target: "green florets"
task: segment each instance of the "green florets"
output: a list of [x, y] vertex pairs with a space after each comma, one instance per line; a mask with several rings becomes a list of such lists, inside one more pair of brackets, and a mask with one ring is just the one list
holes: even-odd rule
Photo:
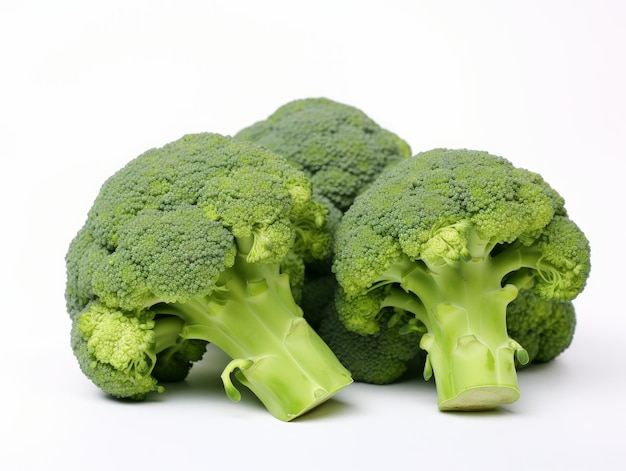
[[118, 243], [116, 249], [93, 274], [93, 288], [96, 295], [108, 305], [130, 310], [148, 307], [156, 302], [170, 302], [183, 301], [200, 294], [209, 294], [214, 288], [219, 275], [234, 263], [235, 249], [233, 235], [218, 222], [205, 218], [201, 208], [191, 206], [174, 211], [144, 210], [118, 230]]
[[[514, 167], [505, 159], [482, 152], [439, 149], [424, 153], [403, 161], [380, 177], [365, 194], [360, 197], [346, 214], [336, 236], [342, 252], [335, 258], [336, 272], [340, 278], [347, 277], [341, 282], [350, 294], [369, 288], [388, 267], [393, 259], [405, 254], [411, 258], [427, 260], [437, 265], [472, 257], [472, 251], [489, 251], [495, 246], [516, 241], [528, 245], [538, 238], [556, 215], [564, 212], [562, 198], [534, 173]], [[470, 229], [474, 236], [469, 240]]]
[[537, 249], [542, 254], [537, 266], [539, 272], [535, 280], [535, 289], [539, 295], [546, 299], [563, 300], [570, 300], [575, 298], [584, 288], [590, 269], [589, 246], [588, 242], [577, 225], [566, 216], [556, 216], [544, 230], [537, 242]]
[[318, 330], [320, 335], [336, 354], [340, 360], [349, 370], [355, 381], [376, 384], [388, 384], [397, 380], [409, 370], [409, 366], [416, 369], [423, 368], [424, 360], [420, 346], [421, 335], [418, 331], [400, 332], [405, 320], [399, 318], [405, 314], [396, 312], [390, 308], [384, 308], [379, 315], [379, 327], [376, 333], [365, 335], [358, 334], [348, 329], [340, 320], [334, 304], [330, 303], [326, 306], [326, 310]]
[[265, 120], [256, 123], [236, 134], [236, 140], [255, 142], [282, 155], [311, 178], [314, 187], [342, 212], [348, 208], [356, 196], [379, 175], [382, 170], [393, 162], [410, 155], [410, 149], [407, 143], [394, 134], [383, 129], [361, 111], [353, 107], [324, 98], [311, 98], [294, 101], [283, 105]]
[[205, 354], [208, 342], [201, 340], [192, 339], [185, 341], [181, 341], [168, 348], [157, 355], [157, 361], [152, 371], [152, 376], [160, 383], [169, 383], [182, 381], [186, 378], [194, 362], [200, 361]]
[[143, 312], [136, 316], [120, 311], [112, 310], [98, 303], [94, 303], [74, 322], [72, 330], [72, 346], [81, 368], [85, 375], [96, 382], [101, 389], [113, 396], [141, 400], [150, 392], [160, 390], [156, 380], [151, 373], [156, 361], [154, 323], [151, 313]]
[[82, 227], [70, 244], [66, 258], [67, 274], [66, 291], [65, 296], [67, 304], [67, 308], [72, 318], [77, 315], [90, 303], [98, 299], [93, 288], [93, 274], [103, 266], [107, 264], [107, 257], [111, 255], [107, 248], [95, 243], [95, 239], [87, 227]]
[[507, 326], [509, 335], [522, 345], [528, 353], [529, 362], [536, 363], [546, 362], [555, 358], [571, 345], [576, 325], [575, 309], [571, 301], [557, 301], [547, 300], [539, 296], [532, 290], [521, 290], [519, 296], [507, 307]]
[[148, 151], [135, 159], [105, 182], [90, 212], [86, 223], [70, 246], [67, 257], [68, 279], [66, 294], [69, 310], [75, 314], [94, 299], [103, 299], [108, 305], [126, 309], [143, 308], [157, 301], [171, 302], [210, 292], [221, 272], [233, 264], [237, 238], [252, 240], [252, 245], [247, 247], [251, 261], [280, 262], [295, 245], [299, 256], [322, 257], [329, 251], [330, 237], [325, 228], [325, 207], [310, 200], [311, 185], [307, 178], [277, 155], [253, 145], [233, 142], [229, 138], [213, 134], [188, 135], [161, 148]]

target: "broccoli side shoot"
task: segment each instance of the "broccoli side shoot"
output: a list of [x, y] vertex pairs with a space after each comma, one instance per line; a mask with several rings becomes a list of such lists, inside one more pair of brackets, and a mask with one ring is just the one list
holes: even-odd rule
[[529, 363], [544, 363], [554, 359], [570, 346], [574, 335], [576, 324], [575, 308], [571, 301], [548, 300], [541, 297], [531, 289], [520, 289], [519, 296], [507, 307], [507, 326], [509, 335], [522, 345], [528, 353]]
[[72, 345], [83, 372], [99, 387], [115, 397], [142, 399], [150, 392], [164, 390], [160, 383], [184, 379], [193, 362], [200, 359], [208, 342], [215, 344], [233, 359], [221, 375], [228, 395], [234, 400], [241, 398], [230, 374], [251, 389], [273, 415], [287, 422], [326, 400], [352, 381], [347, 371], [304, 319], [291, 291], [302, 284], [304, 261], [326, 258], [330, 245], [325, 206], [311, 200], [311, 185], [306, 176], [274, 153], [253, 144], [237, 143], [226, 137], [207, 133], [188, 135], [161, 148], [151, 150], [134, 159], [104, 183], [82, 227], [70, 245], [66, 258], [67, 272], [66, 301], [73, 322]]
[[373, 185], [357, 198], [340, 222], [335, 243], [334, 271], [344, 293], [339, 299], [337, 306], [340, 317], [348, 329], [367, 336], [379, 332], [385, 307], [412, 314], [416, 318], [404, 329], [422, 331], [421, 348], [427, 352], [424, 378], [434, 376], [441, 410], [481, 410], [516, 401], [519, 396], [515, 365], [529, 363], [529, 353], [507, 332], [507, 307], [518, 295], [519, 289], [531, 289], [534, 295], [549, 301], [571, 301], [583, 290], [590, 269], [589, 244], [582, 231], [568, 218], [562, 198], [537, 174], [515, 167], [505, 159], [478, 151], [436, 149], [402, 161], [382, 175]]
[[[411, 323], [411, 315], [405, 311], [387, 307], [381, 309], [379, 313], [379, 328], [376, 332], [369, 335], [362, 335], [347, 329], [339, 317], [334, 301], [326, 305], [318, 327], [318, 332], [322, 338], [329, 346], [352, 375], [354, 381], [380, 385], [392, 383], [414, 370], [424, 366], [424, 357], [423, 352], [420, 348], [420, 342], [423, 332], [413, 328], [407, 328]], [[342, 296], [341, 291], [337, 291], [337, 296]]]

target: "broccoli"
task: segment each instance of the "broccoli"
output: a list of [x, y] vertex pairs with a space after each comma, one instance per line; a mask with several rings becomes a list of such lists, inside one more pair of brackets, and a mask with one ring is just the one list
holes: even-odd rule
[[[395, 309], [391, 307], [383, 307], [378, 314], [379, 318], [379, 329], [372, 335], [362, 335], [348, 329], [342, 322], [337, 312], [336, 304], [332, 300], [332, 291], [329, 291], [331, 302], [327, 303], [320, 312], [320, 318], [317, 324], [317, 332], [333, 351], [350, 372], [354, 381], [380, 385], [392, 383], [414, 370], [424, 367], [424, 357], [423, 352], [420, 348], [421, 332], [415, 329], [403, 329], [409, 322], [409, 314], [405, 311]], [[340, 296], [344, 293], [337, 289], [336, 296]]]
[[[537, 174], [515, 167], [506, 159], [480, 151], [436, 149], [404, 160], [382, 174], [346, 211], [337, 229], [333, 269], [341, 288], [337, 303], [338, 316], [348, 329], [363, 335], [371, 335], [381, 331], [387, 307], [411, 315], [401, 330], [423, 332], [420, 345], [427, 355], [423, 374], [427, 380], [434, 375], [440, 410], [482, 410], [513, 402], [519, 398], [515, 364], [526, 364], [530, 360], [529, 353], [507, 333], [507, 307], [518, 295], [520, 289], [529, 291], [542, 300], [564, 302], [571, 301], [583, 290], [590, 270], [589, 244], [584, 234], [567, 215], [563, 198]], [[532, 342], [532, 322], [518, 321], [521, 342]], [[560, 322], [545, 319], [538, 322], [559, 329]], [[569, 327], [560, 342], [562, 347], [568, 343]], [[524, 310], [524, 316], [535, 315]]]
[[330, 242], [325, 223], [327, 208], [311, 199], [311, 183], [304, 174], [267, 149], [216, 134], [203, 133], [187, 135], [160, 148], [150, 150], [131, 161], [104, 183], [88, 214], [86, 221], [70, 244], [66, 257], [67, 276], [66, 300], [72, 323], [72, 346], [82, 371], [101, 389], [112, 396], [140, 400], [153, 391], [163, 391], [162, 382], [183, 380], [194, 361], [200, 360], [209, 341], [233, 358], [221, 375], [229, 398], [239, 400], [241, 395], [232, 382], [231, 374], [251, 390], [274, 416], [287, 422], [321, 403], [352, 382], [350, 375], [306, 321], [291, 292], [303, 277], [303, 263], [327, 256]]
[[382, 128], [361, 111], [356, 108], [324, 98], [307, 98], [293, 101], [283, 105], [267, 118], [241, 130], [234, 136], [235, 140], [256, 142], [282, 155], [312, 179], [314, 191], [327, 198], [342, 213], [351, 205], [355, 197], [377, 177], [383, 169], [398, 160], [410, 156], [411, 152], [409, 145], [393, 133]]
[[546, 300], [531, 289], [521, 288], [518, 297], [507, 307], [507, 328], [510, 336], [523, 346], [528, 354], [528, 363], [524, 366], [534, 363], [545, 363], [555, 358], [570, 346], [574, 335], [576, 323], [575, 307], [571, 301]]
[[[282, 106], [267, 118], [241, 130], [234, 136], [235, 140], [254, 142], [282, 155], [297, 168], [302, 170], [313, 181], [313, 195], [315, 200], [324, 204], [330, 210], [327, 218], [329, 231], [333, 233], [345, 210], [350, 207], [355, 197], [365, 189], [383, 170], [398, 161], [411, 155], [410, 146], [395, 134], [382, 128], [359, 109], [325, 98], [306, 98], [292, 101]], [[323, 311], [321, 306], [334, 298], [318, 288], [336, 283], [330, 268], [332, 261], [332, 247], [327, 258], [307, 263], [301, 298], [297, 299], [304, 312], [305, 317], [315, 328]]]

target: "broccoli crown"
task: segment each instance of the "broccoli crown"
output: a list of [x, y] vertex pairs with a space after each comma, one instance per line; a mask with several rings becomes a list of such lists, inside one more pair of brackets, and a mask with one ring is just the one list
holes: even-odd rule
[[311, 178], [314, 188], [341, 211], [346, 210], [358, 194], [378, 176], [383, 169], [392, 163], [411, 154], [409, 145], [396, 135], [382, 128], [359, 109], [324, 98], [310, 98], [293, 101], [282, 106], [266, 119], [258, 122], [238, 132], [235, 136], [236, 140], [256, 142], [284, 156]]
[[551, 298], [572, 299], [583, 289], [590, 269], [588, 241], [580, 230], [567, 216], [562, 197], [537, 174], [515, 167], [503, 158], [480, 151], [436, 149], [402, 161], [381, 176], [354, 204], [344, 216], [337, 232], [334, 267], [341, 285], [350, 294], [364, 293], [380, 280], [381, 275], [403, 256], [422, 261], [431, 267], [445, 266], [488, 253], [525, 248], [528, 256], [535, 251], [540, 276], [536, 278], [536, 289]]
[[100, 388], [113, 396], [142, 399], [150, 392], [164, 390], [158, 383], [184, 380], [192, 364], [203, 356], [207, 343], [212, 342], [234, 359], [222, 375], [227, 394], [236, 401], [240, 396], [229, 376], [235, 371], [240, 382], [251, 389], [277, 419], [290, 420], [322, 402], [352, 381], [344, 367], [304, 320], [293, 295], [303, 284], [305, 261], [326, 258], [331, 240], [326, 224], [327, 207], [311, 200], [311, 184], [305, 175], [276, 154], [260, 146], [240, 142], [215, 134], [193, 134], [138, 156], [104, 183], [81, 229], [71, 243], [66, 258], [67, 271], [66, 300], [72, 323], [72, 345], [82, 371]]
[[270, 151], [245, 143], [235, 143], [229, 138], [214, 134], [204, 133], [186, 136], [161, 148], [148, 151], [130, 162], [105, 182], [88, 215], [87, 221], [72, 242], [67, 255], [68, 277], [66, 296], [70, 313], [80, 312], [89, 302], [99, 299], [109, 306], [128, 310], [145, 308], [157, 302], [183, 301], [198, 295], [208, 295], [214, 290], [220, 274], [234, 263], [235, 254], [245, 244], [249, 261], [268, 263], [283, 260], [292, 249], [300, 256], [322, 258], [328, 251], [330, 239], [324, 228], [326, 208], [310, 200], [311, 184], [305, 176]]
[[[584, 288], [590, 269], [589, 243], [583, 233], [568, 217], [562, 197], [537, 174], [517, 168], [503, 158], [479, 151], [436, 149], [402, 161], [381, 175], [354, 203], [344, 215], [336, 232], [333, 268], [344, 295], [337, 298], [338, 315], [347, 328], [363, 335], [373, 335], [381, 330], [384, 308], [391, 308], [415, 315], [414, 323], [406, 325], [424, 330], [420, 344], [427, 353], [424, 377], [435, 376], [441, 409], [483, 409], [514, 401], [519, 395], [514, 363], [527, 364], [530, 355], [507, 331], [507, 305], [517, 298], [520, 289], [526, 289], [544, 301], [565, 302], [574, 299]], [[566, 326], [563, 340], [571, 331]]]

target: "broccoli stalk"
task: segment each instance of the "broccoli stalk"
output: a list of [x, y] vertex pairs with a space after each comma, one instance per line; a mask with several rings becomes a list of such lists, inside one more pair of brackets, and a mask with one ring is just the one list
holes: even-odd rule
[[338, 363], [333, 353], [302, 317], [302, 312], [292, 297], [288, 275], [280, 273], [278, 264], [248, 263], [246, 253], [240, 252], [236, 257], [235, 264], [221, 275], [216, 285], [216, 291], [209, 296], [199, 296], [189, 301], [157, 304], [150, 309], [159, 316], [168, 315], [161, 320], [158, 316], [156, 323], [167, 322], [172, 315], [184, 322], [178, 334], [182, 338], [203, 340], [213, 343], [233, 359], [225, 369], [222, 378], [228, 396], [234, 401], [239, 401], [241, 396], [229, 377], [235, 371], [236, 378], [253, 392], [273, 415], [286, 422], [314, 407], [346, 385], [350, 375]]
[[[518, 289], [512, 284], [502, 285], [502, 280], [508, 272], [508, 265], [518, 259], [516, 250], [502, 253], [493, 258], [490, 254], [490, 247], [472, 230], [469, 235], [471, 242], [467, 244], [467, 255], [457, 260], [443, 260], [432, 255], [421, 263], [416, 263], [405, 257], [381, 276], [394, 284], [380, 305], [411, 311], [427, 330], [419, 345], [428, 353], [423, 377], [430, 380], [435, 370], [440, 410], [483, 409], [516, 401], [519, 397], [515, 367], [515, 361], [522, 365], [528, 362], [528, 353], [507, 334], [506, 323], [507, 305], [517, 297]], [[448, 227], [445, 232], [455, 234], [457, 239], [464, 239], [466, 234], [458, 234], [456, 228]], [[444, 244], [448, 253], [451, 246]]]

